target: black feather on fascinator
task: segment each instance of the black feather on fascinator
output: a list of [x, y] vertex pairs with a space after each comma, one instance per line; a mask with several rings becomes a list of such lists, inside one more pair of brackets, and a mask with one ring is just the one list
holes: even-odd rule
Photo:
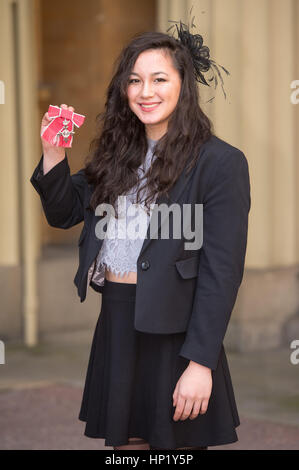
[[[168, 20], [168, 21], [177, 24], [170, 26], [167, 30], [167, 32], [176, 27], [178, 39], [189, 51], [191, 55], [193, 64], [194, 66], [195, 78], [198, 82], [208, 86], [210, 86], [210, 82], [214, 82], [214, 89], [216, 89], [218, 82], [218, 78], [220, 79], [221, 85], [225, 98], [227, 97], [223, 86], [224, 82], [220, 72], [219, 67], [228, 75], [230, 75], [229, 71], [222, 66], [218, 64], [212, 59], [210, 57], [210, 49], [205, 45], [203, 45], [203, 37], [199, 34], [192, 34], [190, 31], [189, 26], [179, 21]], [[210, 70], [212, 70], [213, 76], [206, 80], [203, 74]], [[191, 28], [196, 27], [194, 23], [194, 15], [191, 21]], [[193, 5], [190, 11], [190, 15], [193, 8]], [[209, 100], [212, 101], [214, 97]]]

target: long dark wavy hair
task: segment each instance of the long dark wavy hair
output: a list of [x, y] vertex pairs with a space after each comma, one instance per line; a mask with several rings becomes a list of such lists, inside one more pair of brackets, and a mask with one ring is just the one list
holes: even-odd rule
[[90, 201], [90, 207], [94, 210], [100, 203], [110, 203], [113, 207], [118, 218], [116, 203], [118, 196], [124, 195], [139, 182], [138, 167], [144, 162], [148, 146], [144, 123], [133, 113], [128, 104], [127, 89], [131, 72], [140, 53], [150, 49], [158, 49], [168, 52], [172, 60], [173, 65], [179, 72], [181, 79], [181, 88], [178, 102], [168, 122], [167, 132], [157, 142], [154, 148], [155, 158], [153, 163], [142, 179], [146, 176], [147, 180], [138, 190], [136, 202], [140, 202], [140, 191], [146, 187], [147, 194], [144, 203], [147, 210], [154, 199], [164, 193], [168, 196], [168, 191], [174, 184], [180, 175], [191, 155], [193, 156], [186, 171], [190, 171], [196, 162], [201, 145], [209, 139], [212, 134], [212, 123], [200, 108], [198, 86], [195, 79], [193, 63], [188, 49], [175, 38], [160, 32], [144, 32], [133, 37], [123, 50], [113, 66], [117, 69], [108, 87], [106, 96], [105, 111], [97, 115], [96, 120], [98, 129], [96, 137], [91, 141], [88, 154], [85, 160], [85, 172], [88, 183], [93, 185], [93, 191]]

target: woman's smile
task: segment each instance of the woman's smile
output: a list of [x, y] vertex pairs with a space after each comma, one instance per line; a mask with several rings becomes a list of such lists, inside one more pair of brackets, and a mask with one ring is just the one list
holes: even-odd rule
[[140, 106], [142, 111], [146, 112], [150, 112], [153, 111], [158, 108], [158, 106], [162, 103], [147, 104], [143, 103], [139, 103], [139, 107]]

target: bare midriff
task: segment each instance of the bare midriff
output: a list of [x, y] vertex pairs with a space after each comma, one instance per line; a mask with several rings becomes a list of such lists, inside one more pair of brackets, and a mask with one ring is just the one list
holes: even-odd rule
[[106, 268], [105, 271], [105, 278], [109, 281], [123, 283], [137, 284], [137, 272], [130, 272], [121, 276], [119, 276], [114, 273]]

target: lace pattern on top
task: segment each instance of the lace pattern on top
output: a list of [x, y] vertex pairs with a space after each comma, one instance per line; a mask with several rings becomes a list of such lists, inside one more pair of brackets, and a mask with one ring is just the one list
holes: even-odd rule
[[[99, 286], [103, 286], [105, 281], [105, 270], [106, 268], [113, 272], [116, 276], [121, 277], [130, 272], [130, 271], [137, 272], [137, 260], [144, 242], [153, 209], [151, 207], [149, 215], [146, 211], [144, 201], [147, 191], [145, 187], [141, 192], [141, 203], [137, 205], [137, 213], [132, 205], [136, 203], [137, 190], [139, 185], [137, 184], [134, 188], [123, 197], [118, 198], [118, 206], [119, 220], [112, 215], [109, 220], [106, 233], [100, 250], [96, 258], [88, 270], [88, 275], [87, 286], [91, 281]], [[149, 145], [144, 164], [139, 167], [138, 171], [140, 175], [148, 170], [155, 157], [152, 151], [154, 145], [156, 141], [148, 138], [148, 145]], [[138, 216], [138, 222], [132, 223]], [[137, 227], [138, 233], [136, 233], [135, 224]], [[156, 197], [152, 203], [155, 204]], [[143, 186], [145, 180], [142, 183]]]

